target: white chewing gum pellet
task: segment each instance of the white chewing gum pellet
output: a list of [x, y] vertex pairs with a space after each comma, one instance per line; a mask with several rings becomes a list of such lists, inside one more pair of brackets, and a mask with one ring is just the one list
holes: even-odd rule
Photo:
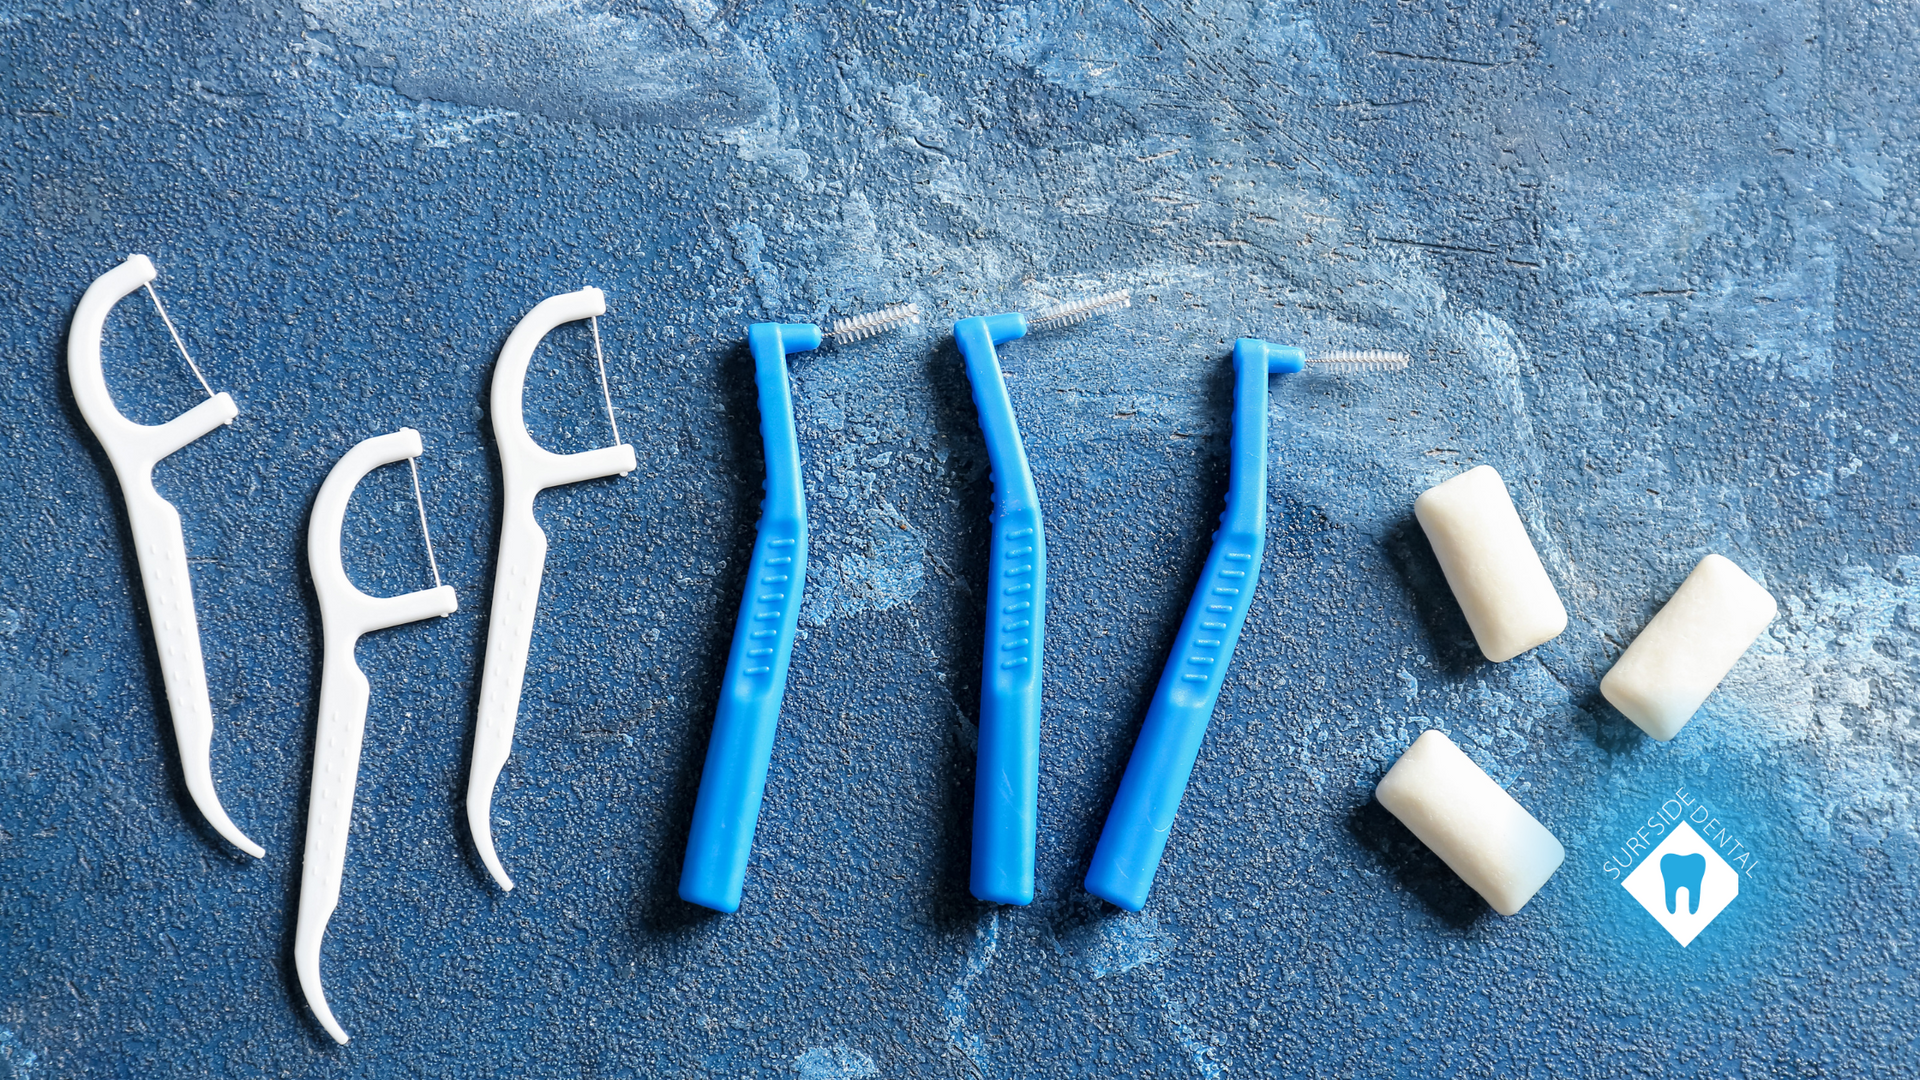
[[1499, 473], [1490, 466], [1480, 466], [1430, 489], [1417, 498], [1414, 510], [1481, 651], [1489, 661], [1503, 662], [1556, 637], [1567, 627], [1567, 614], [1524, 527]]
[[1652, 738], [1662, 741], [1672, 740], [1777, 614], [1777, 603], [1768, 592], [1731, 561], [1714, 553], [1703, 559], [1625, 651], [1599, 684], [1604, 697]]
[[1429, 729], [1400, 757], [1376, 787], [1375, 798], [1504, 917], [1519, 912], [1565, 860], [1565, 847], [1443, 733]]

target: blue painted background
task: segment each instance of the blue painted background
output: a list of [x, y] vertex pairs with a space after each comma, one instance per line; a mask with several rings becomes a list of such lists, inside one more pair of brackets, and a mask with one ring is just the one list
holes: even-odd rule
[[[1915, 484], [1920, 20], [1898, 3], [1230, 2], [752, 4], [375, 0], [0, 1], [0, 281], [0, 1075], [125, 1076], [1913, 1076], [1915, 1069], [1920, 484]], [[185, 521], [217, 718], [213, 773], [234, 819], [270, 852], [256, 864], [222, 846], [185, 801], [118, 495], [64, 385], [64, 330], [84, 286], [130, 251], [147, 252], [188, 343], [242, 415], [159, 470]], [[459, 615], [371, 636], [359, 653], [375, 685], [344, 894], [323, 951], [330, 998], [355, 1042], [331, 1046], [301, 1005], [289, 957], [317, 684], [317, 611], [302, 559], [306, 507], [330, 464], [356, 440], [407, 424], [424, 432], [427, 508]], [[1229, 341], [1243, 332], [1295, 344], [1403, 347], [1416, 361], [1404, 378], [1274, 380], [1271, 539], [1258, 598], [1149, 909], [1129, 917], [1088, 899], [1077, 884], [1206, 546], [1225, 481]], [[679, 860], [756, 512], [760, 463], [744, 323], [828, 318], [910, 299], [931, 315], [918, 332], [799, 358], [794, 379], [816, 565], [743, 910], [718, 918], [674, 898]], [[598, 284], [615, 400], [640, 470], [542, 496], [552, 550], [515, 753], [495, 802], [496, 836], [521, 888], [504, 897], [483, 880], [461, 814], [499, 501], [483, 406], [494, 351], [535, 301]], [[1002, 350], [1048, 515], [1052, 584], [1037, 903], [993, 910], [965, 893], [989, 481], [950, 321], [1125, 285], [1132, 311]], [[1518, 918], [1497, 918], [1369, 799], [1372, 785], [1420, 729], [1443, 727], [1567, 844], [1568, 863]], [[1508, 665], [1481, 661], [1409, 511], [1419, 490], [1480, 462], [1503, 471], [1572, 614], [1564, 636]], [[1596, 696], [1608, 663], [1707, 550], [1728, 554], [1780, 597], [1782, 614], [1678, 740], [1653, 744]], [[1628, 833], [1681, 785], [1709, 800], [1762, 860], [1740, 899], [1683, 951], [1601, 869]], [[369, 591], [402, 592], [428, 580], [404, 470], [364, 483], [348, 521], [349, 568]], [[199, 399], [149, 306], [129, 297], [108, 322], [109, 379], [129, 415], [157, 422]], [[542, 346], [528, 400], [537, 438], [559, 450], [606, 442], [585, 326], [567, 326]]]

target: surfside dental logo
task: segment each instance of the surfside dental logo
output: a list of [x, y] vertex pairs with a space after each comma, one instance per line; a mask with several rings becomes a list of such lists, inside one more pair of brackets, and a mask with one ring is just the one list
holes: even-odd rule
[[1742, 877], [1750, 877], [1759, 864], [1758, 858], [1705, 803], [1682, 786], [1639, 827], [1602, 866], [1684, 948], [1738, 897]]

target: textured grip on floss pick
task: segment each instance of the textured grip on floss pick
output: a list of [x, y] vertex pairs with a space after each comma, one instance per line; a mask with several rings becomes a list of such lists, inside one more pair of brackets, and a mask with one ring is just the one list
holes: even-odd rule
[[[540, 447], [526, 430], [523, 408], [524, 381], [535, 350], [547, 333], [567, 322], [595, 319], [606, 312], [604, 293], [595, 287], [544, 299], [519, 322], [501, 348], [491, 386], [492, 423], [501, 462], [504, 506], [467, 798], [468, 823], [478, 854], [494, 880], [506, 891], [514, 887], [496, 851], [489, 815], [496, 782], [510, 755], [544, 569], [548, 541], [533, 512], [536, 495], [547, 488], [632, 472], [636, 465], [635, 449], [626, 443], [562, 456]], [[613, 415], [601, 358], [601, 377], [611, 426]], [[600, 356], [597, 321], [593, 327], [597, 360]]]
[[823, 339], [819, 327], [809, 324], [756, 323], [748, 328], [748, 341], [754, 364], [766, 469], [762, 510], [698, 792], [679, 890], [682, 899], [723, 913], [739, 909], [787, 677], [804, 585], [807, 556], [807, 524], [786, 355], [818, 349]]
[[964, 319], [954, 325], [954, 337], [965, 362], [992, 469], [994, 485], [969, 891], [982, 901], [1026, 905], [1033, 899], [1037, 812], [1039, 739], [1046, 594], [1046, 548], [1037, 491], [994, 347], [1026, 335], [1028, 322], [1019, 312]]
[[[147, 256], [135, 254], [91, 283], [74, 312], [68, 340], [68, 376], [77, 405], [111, 462], [125, 502], [185, 782], [197, 809], [223, 838], [251, 856], [262, 857], [265, 851], [233, 824], [216, 793], [211, 774], [211, 745], [214, 721], [193, 598], [185, 539], [178, 511], [155, 489], [152, 476], [157, 463], [237, 416], [238, 410], [229, 394], [212, 392], [150, 286], [157, 273]], [[145, 287], [174, 340], [209, 398], [167, 424], [149, 426], [133, 422], [120, 413], [105, 382], [101, 351], [106, 316], [120, 300]]]

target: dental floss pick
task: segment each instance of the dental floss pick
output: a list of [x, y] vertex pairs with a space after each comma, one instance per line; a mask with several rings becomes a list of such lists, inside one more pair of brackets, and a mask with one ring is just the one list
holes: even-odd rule
[[1130, 292], [1122, 290], [1043, 309], [1031, 318], [1017, 312], [964, 319], [954, 325], [954, 337], [964, 359], [991, 464], [994, 486], [969, 891], [980, 900], [1024, 906], [1033, 900], [1036, 839], [1040, 710], [1045, 611], [1045, 542], [1037, 492], [994, 347], [1038, 329], [1057, 328], [1130, 305]]
[[[79, 410], [110, 459], [125, 501], [186, 785], [198, 810], [221, 836], [252, 857], [263, 857], [264, 849], [241, 832], [223, 808], [211, 778], [211, 742], [214, 724], [179, 512], [153, 487], [152, 470], [166, 457], [235, 418], [238, 409], [229, 394], [213, 392], [150, 285], [157, 273], [147, 256], [132, 253], [122, 264], [97, 278], [82, 296], [71, 322], [68, 349], [68, 375]], [[149, 426], [136, 423], [121, 415], [105, 382], [101, 350], [105, 319], [121, 299], [144, 287], [182, 355], [209, 399], [166, 424]]]
[[[494, 787], [511, 751], [547, 550], [547, 539], [533, 512], [535, 497], [547, 488], [630, 472], [637, 466], [634, 447], [619, 442], [596, 321], [606, 310], [603, 291], [594, 287], [543, 299], [516, 326], [501, 348], [491, 386], [492, 423], [501, 461], [504, 509], [467, 800], [468, 822], [477, 851], [493, 879], [507, 892], [514, 887], [496, 852], [489, 820]], [[616, 445], [562, 456], [540, 447], [526, 430], [523, 409], [524, 381], [534, 352], [543, 337], [561, 324], [590, 319], [603, 394]]]
[[[786, 356], [819, 348], [824, 335], [811, 324], [755, 323], [747, 331], [754, 363], [766, 467], [762, 511], [700, 783], [679, 891], [684, 900], [722, 912], [734, 912], [740, 906], [749, 856], [765, 785], [801, 604], [807, 560], [807, 524]], [[842, 346], [919, 320], [918, 307], [910, 303], [835, 322], [827, 337]]]
[[430, 562], [435, 566], [436, 587], [392, 597], [373, 597], [361, 591], [346, 574], [341, 555], [341, 532], [347, 506], [359, 481], [378, 466], [418, 457], [424, 450], [418, 431], [406, 428], [362, 441], [346, 453], [331, 470], [316, 497], [309, 523], [308, 561], [321, 611], [323, 630], [323, 665], [294, 953], [298, 978], [304, 997], [325, 1029], [342, 1046], [349, 1038], [334, 1017], [325, 998], [318, 964], [324, 931], [339, 899], [361, 748], [371, 689], [354, 656], [357, 641], [367, 633], [457, 611], [455, 590], [438, 582], [437, 567], [425, 529], [424, 503], [415, 485]]
[[1340, 351], [1309, 358], [1300, 349], [1277, 346], [1257, 339], [1240, 338], [1234, 348], [1235, 387], [1229, 482], [1224, 513], [1108, 816], [1084, 883], [1087, 890], [1129, 911], [1143, 908], [1257, 585], [1266, 536], [1268, 375], [1299, 372], [1309, 365], [1336, 372], [1398, 371], [1409, 363], [1403, 354], [1379, 351]]

